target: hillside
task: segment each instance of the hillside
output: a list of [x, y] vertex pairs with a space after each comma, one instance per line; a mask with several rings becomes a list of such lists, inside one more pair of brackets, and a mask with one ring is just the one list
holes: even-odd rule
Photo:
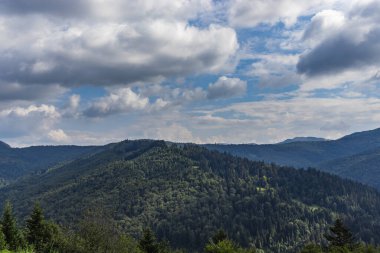
[[321, 164], [318, 166], [323, 170], [328, 171], [345, 177], [354, 179], [361, 182], [365, 182], [367, 184], [375, 187], [380, 190], [380, 147], [372, 150], [365, 152], [329, 161]]
[[[379, 185], [375, 179], [380, 179], [380, 170], [378, 170], [378, 163], [372, 162], [372, 160], [367, 161], [366, 159], [373, 159], [368, 156], [359, 155], [359, 154], [371, 152], [380, 148], [380, 128], [374, 130], [351, 134], [338, 140], [295, 142], [266, 145], [251, 145], [247, 144], [229, 145], [208, 144], [204, 146], [209, 149], [224, 152], [249, 159], [275, 163], [280, 165], [293, 166], [299, 168], [313, 167], [367, 184], [376, 187], [380, 189]], [[361, 170], [360, 167], [365, 167], [365, 170]]]
[[176, 247], [198, 250], [216, 230], [222, 228], [230, 233], [232, 238], [244, 246], [253, 245], [275, 252], [292, 251], [311, 241], [319, 242], [326, 228], [336, 217], [341, 216], [357, 235], [361, 239], [367, 242], [380, 241], [380, 194], [368, 187], [314, 170], [299, 170], [251, 161], [212, 151], [193, 145], [168, 145], [162, 141], [125, 141], [109, 147], [104, 151], [49, 170], [41, 174], [28, 177], [0, 190], [0, 200], [11, 199], [19, 217], [25, 217], [30, 211], [33, 202], [40, 201], [48, 217], [53, 218], [61, 223], [74, 225], [87, 208], [100, 208], [108, 211], [123, 230], [136, 236], [146, 227], [152, 227], [159, 237], [168, 239]]
[[35, 146], [23, 148], [12, 148], [4, 142], [0, 142], [0, 183], [5, 184], [31, 173], [36, 173], [61, 163], [71, 161], [87, 154], [95, 153], [103, 149], [102, 147], [88, 146]]

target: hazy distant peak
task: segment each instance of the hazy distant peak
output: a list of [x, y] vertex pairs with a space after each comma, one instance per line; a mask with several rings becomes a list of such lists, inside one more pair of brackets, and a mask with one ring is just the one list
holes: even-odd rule
[[380, 128], [376, 128], [378, 129], [369, 130], [367, 131], [357, 132], [344, 136], [338, 140], [348, 140], [357, 139], [368, 140], [372, 141], [376, 138], [379, 138], [380, 136]]
[[296, 142], [313, 142], [326, 141], [327, 139], [316, 137], [294, 137], [296, 138], [288, 139], [287, 139], [283, 141], [278, 143], [279, 144], [291, 143]]
[[8, 149], [11, 148], [10, 145], [7, 144], [7, 143], [0, 141], [0, 149], [6, 149], [4, 148]]

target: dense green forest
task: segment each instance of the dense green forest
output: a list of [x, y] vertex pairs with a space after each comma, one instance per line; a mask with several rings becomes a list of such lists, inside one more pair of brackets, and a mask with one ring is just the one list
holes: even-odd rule
[[[183, 249], [174, 249], [170, 247], [170, 242], [157, 239], [153, 231], [148, 228], [143, 230], [138, 239], [135, 239], [119, 230], [110, 218], [102, 212], [98, 211], [87, 211], [85, 217], [79, 221], [74, 230], [61, 227], [52, 221], [44, 219], [43, 211], [38, 203], [35, 204], [31, 213], [25, 222], [24, 228], [20, 228], [13, 213], [11, 204], [7, 202], [4, 207], [3, 213], [0, 222], [0, 253], [10, 253], [14, 252], [21, 253], [90, 253], [183, 253], [187, 251]], [[308, 244], [302, 247], [298, 252], [304, 253], [379, 253], [380, 249], [372, 245], [368, 245], [358, 242], [353, 234], [347, 226], [339, 218], [335, 222], [324, 235], [325, 240], [323, 244]], [[214, 232], [204, 246], [199, 252], [210, 253], [264, 253], [264, 250], [253, 247], [243, 248], [237, 243], [230, 239], [226, 232], [222, 230], [219, 230]]]
[[216, 144], [203, 145], [209, 149], [215, 150], [254, 160], [263, 161], [269, 163], [273, 162], [277, 164], [301, 168], [305, 168], [312, 167], [366, 184], [375, 187], [380, 191], [380, 171], [378, 170], [380, 147], [380, 129], [355, 133], [336, 140], [314, 141], [307, 141], [307, 138], [301, 141], [294, 141], [300, 138], [297, 138], [277, 144], [258, 145], [252, 144], [238, 144], [234, 145]]
[[[97, 211], [87, 211], [85, 217], [79, 221], [74, 230], [61, 227], [52, 221], [45, 219], [42, 208], [36, 203], [29, 217], [26, 219], [24, 228], [20, 228], [13, 213], [11, 203], [6, 202], [0, 222], [0, 253], [10, 252], [39, 253], [91, 253], [180, 253], [185, 251], [181, 249], [172, 249], [169, 245], [169, 241], [162, 241], [158, 240], [153, 232], [148, 228], [143, 230], [139, 238], [135, 239], [126, 234], [119, 231], [113, 222], [105, 213]], [[224, 231], [220, 230], [213, 234], [203, 248], [205, 253], [229, 252], [246, 253], [253, 253], [257, 251], [254, 248], [244, 249], [228, 238], [227, 234]]]
[[181, 248], [187, 251], [200, 251], [208, 241], [211, 234], [220, 229], [228, 231], [231, 239], [243, 247], [253, 247], [266, 250], [266, 252], [295, 252], [308, 242], [322, 242], [324, 234], [335, 218], [340, 217], [350, 226], [360, 241], [371, 243], [380, 242], [380, 194], [372, 188], [315, 170], [300, 170], [252, 161], [205, 149], [196, 145], [182, 145], [168, 144], [162, 141], [125, 141], [112, 146], [102, 152], [50, 169], [41, 174], [28, 177], [0, 190], [0, 201], [11, 200], [17, 217], [24, 220], [31, 211], [34, 202], [40, 202], [48, 216], [62, 225], [70, 227], [75, 226], [83, 216], [84, 211], [90, 208], [100, 207], [108, 212], [110, 217], [119, 229], [135, 238], [140, 236], [144, 228], [150, 227], [160, 240], [169, 240], [171, 248]]

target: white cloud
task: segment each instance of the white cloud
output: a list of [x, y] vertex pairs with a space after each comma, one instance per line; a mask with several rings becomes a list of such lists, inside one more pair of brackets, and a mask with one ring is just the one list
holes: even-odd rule
[[[203, 112], [213, 118], [220, 114], [232, 115], [224, 119], [232, 122], [239, 130], [240, 136], [229, 135], [229, 129], [233, 128], [226, 123], [219, 124], [220, 130], [220, 136], [224, 136], [224, 142], [247, 142], [247, 140], [252, 140], [252, 142], [263, 143], [271, 142], [275, 143], [284, 139], [296, 136], [320, 136], [328, 138], [337, 138], [349, 133], [366, 129], [377, 128], [380, 117], [380, 99], [376, 98], [345, 98], [341, 97], [331, 98], [319, 98], [297, 97], [292, 99], [282, 100], [272, 100], [242, 103], [238, 103], [221, 109], [217, 109]], [[247, 120], [239, 121], [233, 117], [234, 113]]]
[[[140, 95], [135, 93], [131, 88], [118, 88], [120, 89], [115, 89], [110, 92], [110, 94], [105, 97], [103, 97], [92, 103], [89, 108], [85, 110], [84, 114], [89, 117], [102, 117], [113, 114], [120, 113], [142, 110], [146, 109], [149, 105], [149, 99], [145, 97], [141, 97]], [[162, 101], [160, 101], [159, 104], [162, 105]]]
[[48, 134], [48, 138], [53, 141], [59, 143], [65, 143], [70, 140], [69, 136], [61, 129], [58, 129], [54, 130], [50, 130]]
[[332, 0], [312, 0], [308, 1], [300, 0], [233, 0], [229, 12], [229, 21], [232, 26], [239, 27], [254, 27], [260, 24], [274, 25], [280, 21], [289, 27], [295, 24], [299, 16], [309, 15], [315, 13], [317, 9], [322, 10], [333, 6], [340, 1]]
[[[239, 47], [236, 34], [233, 29], [215, 24], [208, 24], [202, 27], [190, 24], [191, 20], [206, 11], [212, 9], [212, 0], [151, 1], [123, 1], [119, 0], [107, 1], [58, 1], [54, 4], [47, 0], [29, 4], [24, 1], [5, 1], [0, 3], [0, 8], [8, 9], [8, 12], [0, 12], [0, 27], [2, 34], [0, 41], [0, 67], [2, 71], [0, 78], [4, 83], [18, 82], [23, 85], [36, 84], [59, 84], [64, 86], [95, 85], [109, 86], [137, 82], [161, 81], [166, 79], [206, 73], [219, 73], [235, 68], [235, 54]], [[77, 8], [87, 9], [82, 15], [70, 13]], [[23, 15], [29, 13], [35, 15]]]
[[247, 87], [247, 85], [246, 81], [241, 80], [238, 78], [229, 78], [225, 76], [221, 76], [216, 82], [209, 85], [208, 89], [207, 98], [212, 99], [229, 98], [234, 97], [241, 96], [245, 95]]
[[57, 111], [55, 107], [51, 105], [46, 105], [44, 104], [39, 106], [33, 105], [30, 106], [25, 108], [23, 107], [16, 107], [0, 111], [0, 116], [7, 117], [5, 116], [18, 117], [27, 117], [34, 114], [38, 114], [46, 116], [52, 118], [58, 118], [60, 115]]
[[330, 10], [324, 10], [319, 12], [313, 16], [310, 23], [304, 31], [303, 35], [303, 39], [309, 41], [313, 43], [319, 42], [325, 38], [334, 34], [346, 23], [346, 19], [345, 15], [342, 11]]
[[298, 60], [298, 55], [290, 54], [292, 55], [270, 54], [265, 55], [256, 55], [255, 62], [251, 66], [251, 68], [247, 71], [247, 75], [255, 77], [259, 79], [259, 85], [262, 87], [282, 87], [292, 85], [299, 85], [302, 81], [299, 75], [297, 75], [295, 66]]
[[32, 105], [25, 107], [14, 107], [0, 111], [0, 122], [1, 120], [0, 129], [1, 137], [14, 137], [31, 136], [36, 135], [41, 138], [46, 135], [57, 122], [59, 122], [61, 116], [55, 106], [49, 105], [41, 104], [43, 105]]

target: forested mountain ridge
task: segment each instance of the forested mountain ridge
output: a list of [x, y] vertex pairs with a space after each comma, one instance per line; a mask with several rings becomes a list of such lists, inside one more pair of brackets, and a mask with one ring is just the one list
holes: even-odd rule
[[34, 146], [23, 148], [12, 148], [7, 144], [3, 142], [0, 142], [0, 180], [5, 184], [31, 173], [36, 173], [44, 170], [61, 163], [70, 161], [80, 157], [101, 151], [106, 147], [96, 146]]
[[209, 149], [228, 153], [253, 160], [258, 160], [268, 162], [272, 162], [281, 165], [293, 166], [299, 168], [303, 168], [312, 167], [358, 181], [379, 188], [380, 172], [377, 162], [371, 158], [360, 154], [375, 153], [380, 147], [380, 128], [373, 130], [351, 134], [337, 140], [302, 142], [296, 142], [275, 144], [253, 145], [245, 144], [227, 145], [209, 144], [203, 145]]
[[75, 224], [86, 209], [100, 207], [108, 210], [119, 227], [130, 234], [138, 236], [144, 227], [151, 227], [161, 239], [167, 238], [174, 247], [184, 248], [190, 251], [200, 249], [214, 232], [221, 228], [230, 233], [230, 237], [244, 246], [252, 245], [274, 252], [291, 252], [307, 243], [321, 241], [327, 226], [338, 216], [342, 217], [361, 240], [368, 242], [380, 242], [380, 194], [372, 188], [314, 170], [300, 170], [252, 161], [205, 149], [195, 145], [168, 145], [162, 141], [139, 140], [141, 141], [125, 141], [111, 146], [105, 151], [85, 157], [47, 171], [39, 175], [33, 175], [0, 190], [0, 200], [10, 199], [19, 217], [24, 217], [29, 213], [33, 202], [39, 201], [46, 211], [47, 216], [64, 224]]

